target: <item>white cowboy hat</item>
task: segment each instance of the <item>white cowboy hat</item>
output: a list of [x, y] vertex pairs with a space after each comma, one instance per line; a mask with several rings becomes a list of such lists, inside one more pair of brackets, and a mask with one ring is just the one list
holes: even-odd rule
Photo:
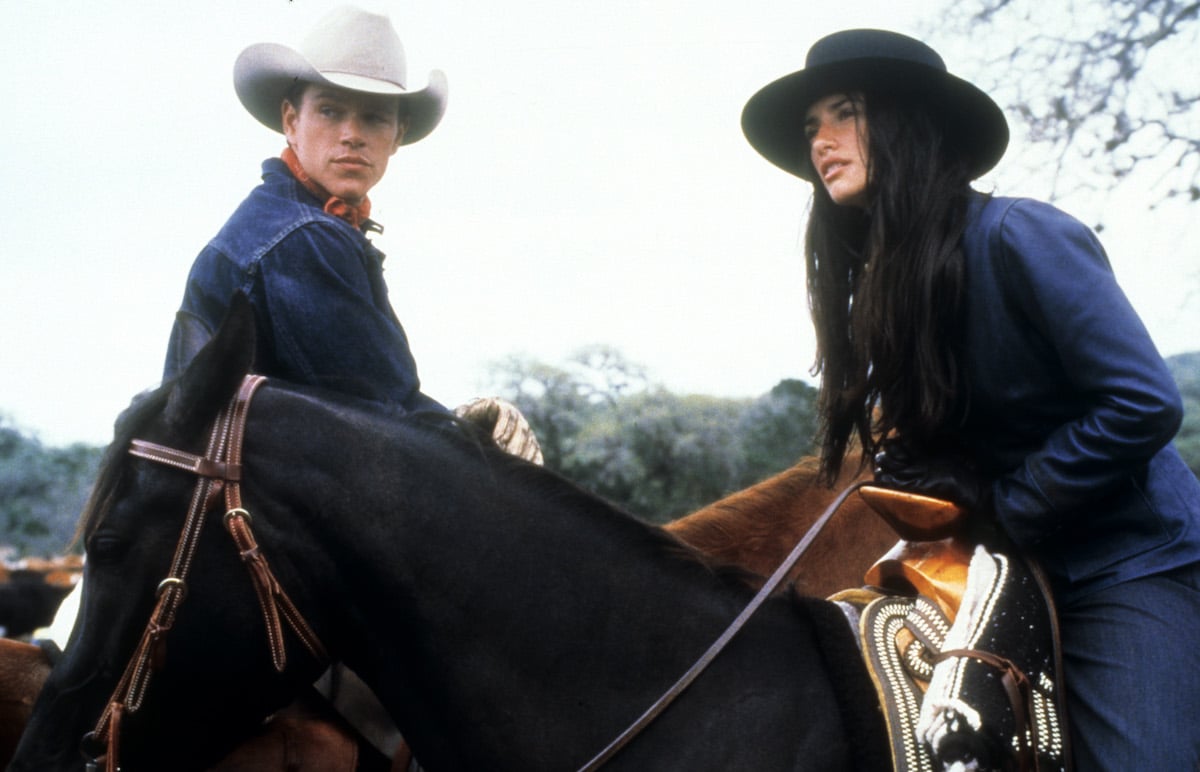
[[439, 123], [445, 111], [447, 92], [446, 76], [439, 70], [431, 71], [427, 88], [412, 92], [406, 88], [406, 61], [403, 46], [388, 17], [345, 6], [333, 11], [322, 19], [307, 36], [298, 51], [276, 43], [261, 43], [250, 46], [239, 55], [234, 67], [234, 86], [240, 101], [255, 118], [274, 131], [282, 133], [281, 102], [297, 81], [329, 85], [366, 93], [400, 96], [409, 117], [409, 124], [401, 144], [411, 144], [427, 136]]

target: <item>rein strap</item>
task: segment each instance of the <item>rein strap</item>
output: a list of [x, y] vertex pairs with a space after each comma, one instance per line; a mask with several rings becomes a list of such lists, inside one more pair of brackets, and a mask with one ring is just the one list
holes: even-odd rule
[[707, 668], [764, 602], [778, 587], [849, 496], [849, 495], [868, 483], [858, 482], [847, 487], [835, 498], [747, 605], [703, 655], [641, 716], [606, 747], [581, 768], [578, 772], [593, 772], [601, 767], [638, 735], [651, 723]]

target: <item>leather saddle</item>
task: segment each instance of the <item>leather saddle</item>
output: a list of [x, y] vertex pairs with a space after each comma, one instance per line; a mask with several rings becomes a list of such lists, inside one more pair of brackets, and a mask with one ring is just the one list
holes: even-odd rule
[[1053, 601], [1039, 568], [1016, 553], [991, 551], [969, 541], [964, 535], [967, 513], [949, 501], [867, 485], [859, 490], [866, 503], [895, 529], [901, 540], [866, 572], [863, 588], [845, 591], [832, 597], [856, 621], [864, 657], [886, 715], [896, 772], [949, 769], [1062, 770], [1070, 768], [1062, 690], [1062, 671]]

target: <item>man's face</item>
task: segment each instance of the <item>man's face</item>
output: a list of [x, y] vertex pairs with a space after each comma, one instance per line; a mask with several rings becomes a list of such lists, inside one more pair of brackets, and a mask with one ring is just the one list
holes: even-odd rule
[[285, 99], [282, 105], [283, 128], [286, 138], [309, 177], [332, 194], [354, 205], [360, 204], [370, 190], [384, 175], [390, 158], [400, 145], [406, 127], [398, 118], [399, 98], [394, 96], [372, 95], [324, 85], [311, 85], [303, 91], [298, 108]]

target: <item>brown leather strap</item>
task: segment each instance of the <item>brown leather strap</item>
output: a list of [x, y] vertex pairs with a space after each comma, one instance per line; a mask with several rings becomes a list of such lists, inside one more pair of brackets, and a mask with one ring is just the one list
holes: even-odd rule
[[771, 594], [775, 591], [850, 494], [862, 487], [866, 482], [860, 482], [847, 487], [831, 503], [738, 616], [710, 647], [675, 684], [670, 687], [650, 708], [605, 748], [581, 768], [578, 772], [591, 772], [602, 766], [660, 715], [708, 666], [726, 646]]
[[109, 743], [104, 757], [105, 765], [105, 772], [120, 772], [119, 761], [119, 740], [121, 720], [124, 711], [120, 705], [115, 705], [112, 710], [111, 725], [112, 729], [110, 735]]
[[[286, 654], [280, 621], [282, 617], [314, 658], [324, 662], [328, 657], [324, 647], [275, 577], [265, 557], [259, 549], [250, 527], [250, 514], [242, 507], [239, 481], [230, 481], [225, 488], [226, 513], [223, 520], [226, 528], [239, 548], [240, 555], [252, 579], [267, 628], [273, 663], [278, 672], [282, 672], [286, 665]], [[244, 381], [238, 397], [233, 404], [233, 419], [230, 426], [229, 446], [226, 460], [233, 467], [240, 469], [246, 419], [250, 398], [263, 379], [253, 383]]]
[[240, 481], [242, 472], [240, 464], [233, 465], [213, 460], [139, 439], [133, 439], [128, 453], [131, 455], [190, 472], [199, 476], [227, 481]]
[[239, 548], [239, 553], [251, 577], [265, 622], [273, 664], [277, 672], [282, 672], [286, 666], [286, 653], [281, 622], [286, 622], [312, 656], [321, 661], [328, 659], [327, 654], [322, 644], [273, 574], [250, 529], [248, 513], [244, 509], [237, 508], [228, 510], [224, 519], [226, 528]]
[[993, 667], [1001, 672], [1001, 682], [1007, 696], [1014, 716], [1015, 730], [1018, 745], [1017, 754], [1018, 768], [1020, 772], [1040, 769], [1037, 753], [1039, 747], [1037, 721], [1033, 713], [1032, 686], [1027, 676], [1011, 660], [987, 651], [974, 649], [950, 649], [938, 653], [933, 659], [938, 662], [954, 657], [965, 657], [977, 660]]

